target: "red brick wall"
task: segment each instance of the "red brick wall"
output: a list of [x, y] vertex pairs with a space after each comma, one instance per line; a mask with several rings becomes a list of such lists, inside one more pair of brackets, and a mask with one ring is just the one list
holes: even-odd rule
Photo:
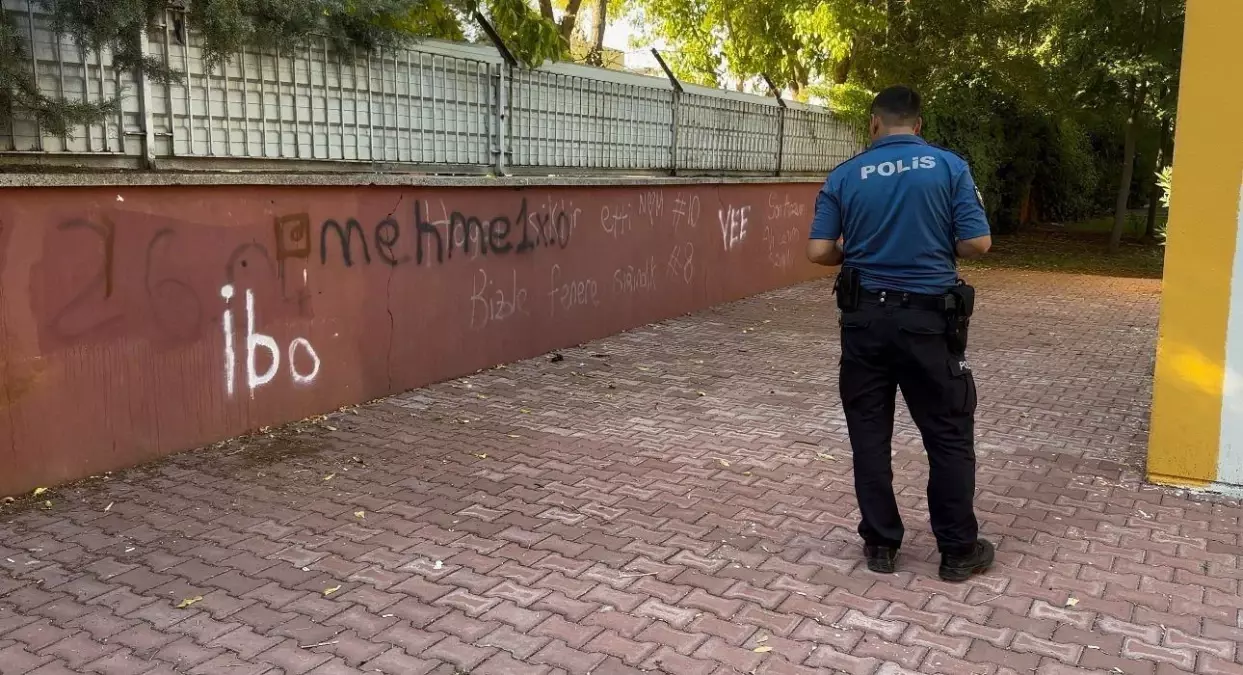
[[805, 183], [622, 187], [443, 188], [234, 186], [10, 189], [0, 209], [0, 495], [116, 469], [269, 425], [278, 424], [523, 358], [821, 275], [803, 259], [803, 246], [817, 186]]

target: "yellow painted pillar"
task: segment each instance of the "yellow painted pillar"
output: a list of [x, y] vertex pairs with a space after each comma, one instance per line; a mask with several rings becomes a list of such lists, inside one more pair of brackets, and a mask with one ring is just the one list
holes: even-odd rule
[[1156, 482], [1186, 486], [1219, 488], [1229, 492], [1243, 492], [1243, 257], [1241, 211], [1243, 196], [1243, 137], [1229, 121], [1243, 110], [1243, 59], [1239, 59], [1238, 37], [1243, 31], [1243, 1], [1188, 0], [1174, 162], [1174, 177], [1155, 374], [1152, 426], [1148, 460], [1149, 478]]

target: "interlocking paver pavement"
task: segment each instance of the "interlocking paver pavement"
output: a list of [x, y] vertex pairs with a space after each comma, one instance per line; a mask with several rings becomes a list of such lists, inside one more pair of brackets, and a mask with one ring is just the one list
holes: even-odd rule
[[837, 337], [826, 283], [792, 288], [561, 352], [564, 360], [535, 359], [47, 494], [53, 506], [9, 509], [0, 531], [0, 673], [476, 673], [810, 673], [901, 674], [1241, 673], [1239, 504], [1142, 486], [1140, 479], [1159, 285], [1151, 281], [989, 272], [973, 275], [984, 291], [972, 341], [981, 391], [979, 505], [984, 532], [1000, 544], [995, 571], [958, 587], [940, 582], [924, 506], [925, 461], [909, 419], [902, 418], [895, 439], [895, 473], [911, 534], [897, 575], [873, 576], [860, 565], [848, 452], [836, 390]]

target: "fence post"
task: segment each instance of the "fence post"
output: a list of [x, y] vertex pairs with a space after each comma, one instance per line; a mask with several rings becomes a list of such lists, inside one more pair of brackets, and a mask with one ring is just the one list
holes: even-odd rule
[[678, 155], [680, 140], [679, 112], [681, 108], [681, 97], [684, 92], [683, 87], [656, 48], [652, 48], [651, 52], [669, 80], [673, 88], [672, 97], [672, 123], [671, 132], [672, 140], [671, 147], [670, 174], [676, 177], [678, 169]]
[[786, 118], [788, 107], [781, 95], [781, 90], [777, 87], [766, 73], [762, 73], [761, 76], [778, 102], [779, 107], [778, 116], [778, 140], [776, 170], [775, 175], [780, 177], [782, 174], [784, 159], [785, 134]]
[[497, 76], [494, 80], [497, 88], [495, 97], [496, 107], [495, 123], [497, 128], [495, 137], [494, 164], [496, 175], [501, 176], [506, 175], [506, 156], [508, 149], [508, 128], [510, 101], [508, 94], [513, 71], [518, 62], [499, 34], [487, 19], [476, 10], [473, 17], [493, 43], [504, 62], [497, 70]]

